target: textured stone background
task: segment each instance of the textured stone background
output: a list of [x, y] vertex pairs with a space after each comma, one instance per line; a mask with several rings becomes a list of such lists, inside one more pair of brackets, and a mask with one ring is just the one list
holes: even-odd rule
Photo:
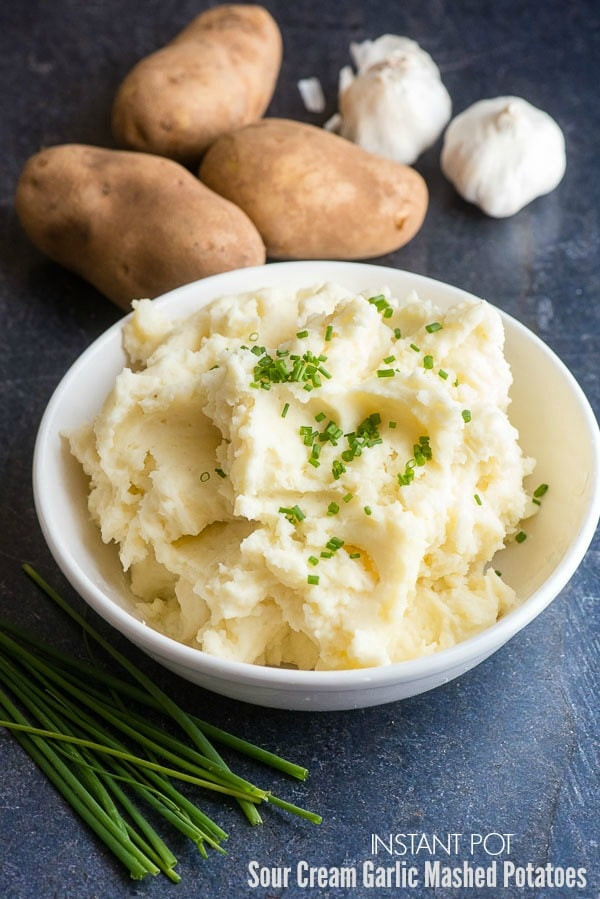
[[[353, 864], [370, 857], [371, 832], [513, 832], [513, 861], [588, 867], [591, 883], [573, 896], [598, 896], [598, 650], [599, 544], [597, 539], [567, 589], [539, 619], [478, 669], [428, 695], [380, 708], [331, 714], [270, 711], [222, 699], [177, 680], [131, 649], [131, 655], [177, 698], [207, 718], [308, 765], [311, 780], [298, 786], [242, 762], [241, 772], [324, 814], [319, 829], [272, 810], [262, 828], [251, 829], [233, 806], [217, 813], [230, 835], [228, 856], [201, 861], [190, 846], [174, 840], [184, 881], [176, 888], [163, 879], [132, 883], [77, 820], [7, 733], [0, 729], [0, 895], [6, 899], [113, 899], [131, 896], [228, 897], [306, 896], [307, 890], [248, 889], [245, 878], [248, 860], [282, 866], [303, 858], [316, 865]], [[405, 249], [378, 261], [446, 280], [490, 299], [539, 334], [569, 366], [599, 412], [600, 218], [598, 63], [600, 56], [600, 6], [592, 0], [548, 0], [543, 4], [518, 0], [421, 0], [326, 3], [267, 0], [285, 36], [285, 60], [270, 113], [320, 124], [335, 111], [337, 70], [348, 61], [348, 42], [391, 32], [412, 36], [435, 57], [458, 112], [476, 99], [508, 93], [521, 95], [550, 112], [565, 129], [569, 169], [559, 189], [508, 220], [493, 221], [461, 201], [439, 172], [439, 144], [417, 162], [432, 192], [430, 210], [423, 230]], [[139, 3], [30, 0], [4, 4], [0, 12], [1, 195], [0, 200], [0, 404], [1, 614], [69, 649], [82, 652], [80, 637], [21, 574], [20, 561], [28, 559], [80, 606], [53, 563], [36, 522], [29, 479], [33, 444], [41, 413], [67, 366], [121, 313], [81, 280], [41, 258], [20, 230], [13, 209], [13, 185], [26, 158], [44, 145], [74, 141], [110, 146], [109, 111], [115, 88], [133, 63], [168, 39], [209, 3], [184, 0]], [[298, 78], [318, 75], [329, 101], [325, 115], [306, 113], [296, 87]], [[402, 896], [475, 896], [475, 891], [417, 889]], [[566, 891], [506, 890], [479, 895], [549, 897]], [[330, 889], [312, 895], [391, 895], [390, 891]]]

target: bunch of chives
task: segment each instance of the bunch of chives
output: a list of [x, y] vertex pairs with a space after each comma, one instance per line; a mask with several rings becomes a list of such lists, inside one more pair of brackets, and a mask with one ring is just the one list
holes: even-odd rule
[[[9, 728], [24, 749], [73, 808], [136, 880], [162, 872], [174, 882], [180, 881], [175, 856], [142, 812], [142, 803], [149, 805], [158, 816], [194, 842], [202, 856], [207, 857], [207, 847], [223, 853], [222, 843], [228, 834], [178, 789], [172, 781], [184, 781], [214, 793], [236, 798], [251, 824], [262, 823], [256, 806], [265, 801], [319, 824], [320, 816], [280, 799], [232, 772], [210, 741], [217, 742], [304, 781], [307, 770], [185, 712], [125, 656], [115, 649], [29, 566], [24, 566], [26, 573], [126, 671], [134, 682], [109, 674], [56, 650], [4, 621], [0, 625], [0, 725]], [[178, 724], [183, 735], [173, 736], [144, 716], [139, 708], [149, 707], [166, 715]], [[138, 709], [125, 704], [129, 699]]]

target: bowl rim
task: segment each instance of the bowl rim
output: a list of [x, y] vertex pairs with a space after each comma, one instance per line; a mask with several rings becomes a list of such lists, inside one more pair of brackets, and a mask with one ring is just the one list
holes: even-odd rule
[[[569, 369], [547, 344], [517, 319], [490, 303], [499, 313], [503, 321], [537, 344], [539, 350], [548, 356], [566, 380], [583, 416], [592, 449], [592, 493], [584, 518], [568, 549], [548, 579], [519, 606], [485, 630], [453, 646], [419, 658], [374, 667], [319, 671], [278, 668], [220, 658], [181, 643], [151, 627], [109, 599], [86, 574], [50, 524], [46, 507], [43, 469], [46, 453], [56, 434], [54, 424], [65, 390], [90, 358], [112, 342], [132, 313], [118, 320], [91, 343], [66, 371], [57, 385], [41, 418], [35, 442], [32, 466], [34, 505], [43, 535], [55, 561], [71, 585], [93, 610], [135, 644], [159, 661], [165, 660], [181, 669], [201, 671], [208, 677], [286, 691], [346, 692], [379, 687], [392, 683], [408, 683], [455, 669], [491, 655], [546, 608], [568, 583], [582, 560], [593, 538], [600, 515], [600, 431], [588, 399]], [[261, 272], [278, 269], [329, 272], [328, 281], [350, 267], [385, 280], [386, 273], [408, 277], [416, 286], [450, 289], [465, 298], [481, 299], [461, 288], [427, 276], [387, 266], [365, 263], [311, 260], [273, 263], [224, 273], [180, 286], [152, 300], [159, 308], [195, 289], [216, 284], [215, 298], [227, 292], [227, 282], [238, 279], [241, 271], [251, 279]]]

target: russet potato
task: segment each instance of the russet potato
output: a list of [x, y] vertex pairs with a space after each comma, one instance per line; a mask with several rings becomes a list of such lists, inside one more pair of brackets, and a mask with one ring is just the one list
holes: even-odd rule
[[166, 156], [185, 162], [197, 160], [206, 147], [222, 134], [256, 120], [264, 113], [272, 96], [281, 63], [282, 43], [279, 29], [270, 14], [260, 6], [225, 5], [215, 7], [199, 15], [167, 45], [140, 61], [125, 78], [118, 91], [113, 106], [112, 122], [115, 139], [122, 146]]
[[102, 149], [84, 145], [68, 144], [45, 149], [30, 158], [21, 173], [16, 192], [16, 210], [23, 227], [34, 244], [50, 258], [82, 276], [110, 299], [127, 308], [133, 298], [154, 297], [187, 282], [228, 270], [265, 263], [265, 248], [257, 230], [245, 214], [233, 204], [213, 192], [182, 166], [171, 160], [142, 153]]
[[242, 208], [254, 223], [266, 244], [268, 257], [287, 259], [313, 258], [334, 259], [354, 259], [374, 257], [393, 252], [412, 238], [420, 228], [427, 210], [428, 194], [424, 180], [414, 169], [367, 152], [351, 142], [314, 126], [284, 119], [267, 118], [221, 137], [207, 151], [200, 169], [200, 177], [209, 187]]

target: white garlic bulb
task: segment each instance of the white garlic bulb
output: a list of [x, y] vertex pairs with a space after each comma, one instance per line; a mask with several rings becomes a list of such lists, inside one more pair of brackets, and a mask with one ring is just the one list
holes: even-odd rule
[[451, 99], [441, 80], [439, 70], [430, 55], [419, 47], [418, 43], [406, 37], [391, 35], [384, 35], [376, 40], [351, 45], [351, 53], [358, 71], [356, 77], [348, 66], [340, 74], [339, 101], [340, 118], [338, 126], [339, 133], [369, 151], [402, 163], [410, 164], [439, 137], [451, 115]]
[[553, 190], [560, 183], [566, 168], [565, 139], [560, 127], [551, 116], [519, 97], [504, 96], [496, 98], [478, 101], [454, 118], [446, 130], [441, 157], [442, 170], [464, 199], [477, 205], [488, 215], [500, 218], [514, 214], [534, 199]]

